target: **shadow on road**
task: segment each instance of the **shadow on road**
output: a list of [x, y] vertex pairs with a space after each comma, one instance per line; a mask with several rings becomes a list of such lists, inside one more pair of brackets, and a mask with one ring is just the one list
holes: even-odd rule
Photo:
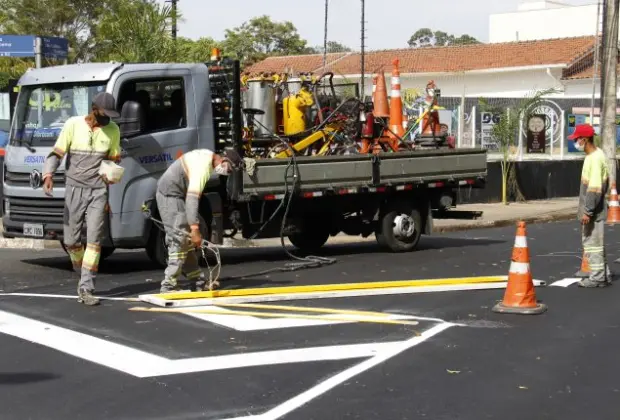
[[[156, 265], [142, 252], [126, 252], [119, 251], [100, 263], [99, 273], [112, 275], [119, 274], [137, 273], [155, 270], [159, 270], [163, 272], [163, 268]], [[221, 254], [223, 266], [234, 266], [239, 264], [285, 262], [292, 260], [280, 247], [264, 247], [257, 248], [222, 249]], [[485, 246], [507, 242], [500, 240], [455, 238], [443, 237], [423, 237], [415, 253], [439, 249]], [[313, 255], [336, 258], [340, 256], [378, 254], [393, 255], [390, 251], [383, 250], [374, 242], [368, 242], [327, 245]], [[25, 259], [20, 262], [45, 267], [73, 271], [68, 256], [51, 258], [41, 258]], [[307, 255], [289, 246], [288, 250], [294, 255], [302, 257]], [[146, 285], [137, 285], [142, 288]], [[249, 281], [244, 280], [245, 285]]]
[[61, 376], [55, 374], [39, 372], [17, 373], [0, 373], [0, 385], [16, 385], [32, 383], [46, 381], [55, 379], [59, 379]]

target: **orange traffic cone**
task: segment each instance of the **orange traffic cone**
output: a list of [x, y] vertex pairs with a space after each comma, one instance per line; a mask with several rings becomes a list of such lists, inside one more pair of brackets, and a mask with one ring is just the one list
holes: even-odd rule
[[586, 253], [584, 250], [582, 258], [582, 263], [580, 269], [575, 275], [576, 277], [580, 277], [585, 278], [589, 277], [591, 271]]
[[380, 72], [377, 78], [377, 82], [375, 94], [374, 113], [375, 117], [383, 118], [387, 118], [390, 116], [389, 109], [385, 77], [383, 73], [384, 72]]
[[399, 69], [399, 60], [397, 58], [393, 60], [393, 68], [391, 82], [390, 116], [390, 130], [387, 135], [391, 138], [401, 137], [404, 135], [403, 122], [403, 111], [402, 113], [403, 106], [401, 96], [400, 74]]
[[613, 182], [610, 197], [608, 203], [608, 211], [607, 224], [615, 224], [620, 223], [620, 205], [618, 197], [618, 193], [616, 188], [616, 184], [617, 183]]
[[496, 304], [492, 309], [495, 312], [501, 313], [522, 314], [539, 314], [547, 311], [547, 305], [537, 302], [532, 276], [530, 270], [530, 264], [529, 249], [527, 243], [525, 222], [518, 222], [507, 286], [504, 296], [503, 301]]

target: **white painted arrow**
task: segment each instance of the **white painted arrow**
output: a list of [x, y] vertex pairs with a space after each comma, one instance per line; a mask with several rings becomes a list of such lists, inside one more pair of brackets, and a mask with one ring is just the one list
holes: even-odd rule
[[[228, 315], [227, 312], [232, 312], [230, 309], [209, 305], [189, 308], [187, 312], [181, 310], [178, 312], [195, 318], [239, 331], [253, 331], [314, 326], [320, 326], [358, 322], [361, 317], [357, 316], [351, 318], [358, 318], [347, 321], [320, 319], [329, 317], [332, 315], [320, 315], [312, 316], [313, 319], [306, 319], [280, 318], [272, 318], [268, 319], [245, 315]], [[405, 315], [396, 315], [386, 314], [385, 319], [394, 320], [419, 319], [418, 317]], [[210, 311], [222, 312], [222, 315], [216, 314], [204, 314], [190, 311], [196, 311], [202, 309], [207, 309]], [[338, 316], [342, 318], [347, 318], [347, 313], [343, 313]]]

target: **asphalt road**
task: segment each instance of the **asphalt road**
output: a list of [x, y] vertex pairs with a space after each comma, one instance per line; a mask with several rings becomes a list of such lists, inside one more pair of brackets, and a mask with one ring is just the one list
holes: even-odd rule
[[[219, 316], [129, 311], [136, 306], [149, 306], [139, 302], [107, 300], [99, 307], [89, 308], [63, 297], [1, 296], [0, 301], [0, 384], [5, 390], [0, 396], [3, 419], [226, 419], [263, 414], [263, 419], [451, 419], [616, 419], [620, 389], [617, 349], [620, 342], [620, 286], [599, 289], [581, 289], [574, 286], [536, 288], [537, 297], [548, 305], [548, 312], [535, 316], [500, 315], [490, 309], [504, 294], [500, 289], [277, 302], [281, 305], [372, 311], [417, 317], [418, 326], [355, 322], [305, 326], [285, 325], [280, 319], [256, 322], [244, 316], [228, 326]], [[232, 288], [507, 275], [516, 228], [509, 227], [424, 238], [418, 251], [405, 254], [380, 253], [374, 244], [328, 246], [321, 255], [337, 258], [338, 262], [321, 268], [224, 281], [223, 288]], [[75, 294], [76, 278], [63, 251], [0, 251], [0, 283], [4, 293]], [[573, 275], [580, 266], [579, 232], [575, 222], [527, 226], [533, 277], [551, 283]], [[100, 295], [125, 298], [158, 291], [162, 270], [153, 268], [141, 252], [120, 252], [103, 263], [97, 285]], [[237, 276], [289, 263], [279, 249], [224, 251], [223, 276]], [[613, 270], [620, 271], [613, 260], [619, 257], [620, 227], [606, 229], [609, 262]]]

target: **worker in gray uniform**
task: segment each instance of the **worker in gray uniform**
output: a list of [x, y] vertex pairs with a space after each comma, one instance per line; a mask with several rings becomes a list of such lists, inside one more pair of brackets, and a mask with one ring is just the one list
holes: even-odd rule
[[[195, 290], [203, 290], [206, 283], [205, 276], [199, 265], [195, 249], [201, 247], [203, 239], [200, 231], [199, 212], [199, 204], [204, 189], [212, 173], [225, 176], [230, 174], [234, 167], [240, 164], [241, 160], [235, 152], [228, 152], [226, 158], [207, 149], [196, 149], [184, 154], [169, 167], [159, 180], [157, 185], [156, 200], [160, 216], [164, 226], [168, 251], [168, 263], [160, 289], [161, 293], [167, 293], [180, 289], [177, 282], [180, 275], [184, 274], [187, 280], [194, 282]], [[179, 231], [188, 233], [188, 235], [179, 234]]]
[[[115, 100], [111, 94], [103, 92], [96, 95], [92, 100], [91, 111], [88, 115], [71, 117], [65, 122], [53, 149], [45, 161], [43, 172], [43, 191], [51, 197], [53, 188], [53, 175], [66, 155], [66, 182], [63, 241], [75, 270], [81, 274], [78, 289], [78, 302], [91, 306], [100, 302], [93, 294], [95, 287], [94, 283], [98, 270], [104, 226], [108, 205], [108, 179], [104, 176], [99, 175], [100, 164], [105, 160], [120, 162], [120, 131], [118, 125], [109, 119], [120, 116], [115, 109]], [[87, 239], [86, 247], [82, 244], [81, 235], [84, 222], [86, 223]]]

